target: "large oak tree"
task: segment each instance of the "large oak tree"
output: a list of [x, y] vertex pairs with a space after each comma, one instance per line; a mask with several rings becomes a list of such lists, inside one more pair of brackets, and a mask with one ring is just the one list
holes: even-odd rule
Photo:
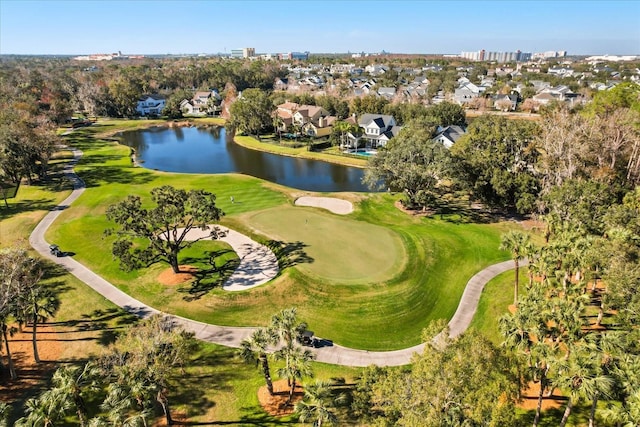
[[411, 207], [424, 207], [434, 203], [442, 194], [449, 191], [444, 184], [450, 176], [451, 162], [449, 152], [441, 143], [432, 141], [430, 131], [422, 126], [414, 126], [410, 124], [405, 128], [371, 159], [365, 175], [365, 182], [372, 188], [385, 186], [394, 191], [402, 191], [406, 197], [405, 204]]
[[[217, 222], [224, 214], [216, 205], [216, 195], [202, 190], [181, 190], [167, 185], [151, 190], [152, 201], [156, 204], [154, 208], [144, 208], [139, 196], [129, 196], [121, 202], [107, 208], [107, 218], [117, 224], [120, 228], [107, 230], [107, 234], [115, 233], [117, 237], [113, 244], [112, 254], [120, 259], [122, 268], [128, 271], [160, 262], [169, 263], [175, 273], [179, 273], [178, 255], [181, 250], [206, 237], [216, 239], [220, 232], [212, 223]], [[210, 230], [209, 235], [195, 240], [186, 240], [187, 235], [192, 229]]]

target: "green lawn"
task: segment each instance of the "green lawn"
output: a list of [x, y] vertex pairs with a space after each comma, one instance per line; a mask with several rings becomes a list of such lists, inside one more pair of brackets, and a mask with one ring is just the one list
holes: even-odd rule
[[[477, 310], [470, 327], [478, 330], [495, 344], [498, 345], [504, 340], [498, 328], [498, 319], [503, 315], [509, 313], [508, 307], [513, 304], [514, 296], [514, 271], [512, 270], [503, 273], [497, 276], [486, 284], [480, 299]], [[519, 289], [519, 295], [524, 295], [528, 281], [527, 267], [520, 268]]]
[[362, 221], [355, 221], [349, 218], [334, 215], [320, 209], [285, 206], [250, 213], [242, 216], [241, 221], [248, 224], [258, 232], [272, 239], [298, 244], [303, 256], [297, 266], [300, 271], [319, 280], [329, 280], [341, 284], [375, 285], [391, 279], [401, 270], [406, 257], [400, 237], [389, 229]]
[[358, 167], [366, 167], [369, 160], [353, 156], [344, 156], [336, 150], [310, 151], [305, 147], [294, 148], [267, 142], [261, 142], [250, 136], [240, 136], [236, 135], [234, 139], [238, 144], [245, 147], [282, 155], [306, 158], [348, 165]]

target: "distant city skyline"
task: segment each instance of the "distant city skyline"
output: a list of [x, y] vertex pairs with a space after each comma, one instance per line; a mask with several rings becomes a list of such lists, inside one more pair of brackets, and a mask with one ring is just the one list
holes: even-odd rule
[[74, 55], [119, 52], [126, 54], [198, 54], [230, 53], [232, 49], [254, 47], [257, 53], [300, 52], [308, 51], [312, 53], [385, 52], [416, 54], [458, 54], [464, 51], [506, 51], [541, 52], [553, 50], [567, 51], [569, 55], [640, 54], [640, 1], [419, 1], [242, 1], [56, 1], [0, 0], [0, 54], [51, 54]]

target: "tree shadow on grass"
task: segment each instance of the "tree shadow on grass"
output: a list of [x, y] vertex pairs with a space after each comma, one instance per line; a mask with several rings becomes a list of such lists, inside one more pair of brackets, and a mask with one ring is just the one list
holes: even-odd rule
[[[217, 259], [226, 254], [233, 253], [231, 249], [224, 249], [222, 250], [205, 252], [209, 259], [206, 263], [207, 267], [201, 268], [194, 273], [195, 279], [191, 282], [189, 286], [179, 288], [178, 291], [187, 294], [182, 298], [186, 301], [193, 301], [201, 298], [214, 288], [221, 288], [226, 281], [234, 272], [240, 264], [240, 260], [236, 258], [231, 259], [221, 262]], [[182, 260], [183, 264], [201, 264], [203, 260], [189, 257]]]
[[[233, 392], [231, 384], [241, 382], [249, 379], [248, 369], [235, 368], [234, 364], [240, 363], [234, 357], [235, 350], [215, 350], [201, 351], [197, 349], [194, 353], [199, 353], [197, 357], [189, 361], [186, 365], [186, 372], [174, 379], [174, 401], [185, 403], [189, 409], [189, 416], [201, 416], [205, 414], [217, 404], [207, 394], [207, 390], [214, 390], [218, 392]], [[175, 425], [207, 425], [213, 423], [207, 422], [189, 422], [176, 419]], [[202, 344], [198, 343], [197, 345], [202, 349]], [[181, 414], [176, 413], [175, 419]], [[219, 369], [222, 365], [225, 369]], [[207, 387], [201, 387], [204, 383]]]
[[87, 188], [94, 187], [98, 187], [105, 184], [119, 184], [140, 185], [152, 182], [155, 178], [151, 172], [133, 172], [132, 168], [120, 166], [115, 166], [97, 165], [81, 171], [78, 174], [84, 182]]
[[[56, 206], [56, 200], [52, 197], [46, 197], [48, 198], [18, 200], [12, 199], [7, 199], [7, 204], [5, 205], [4, 200], [0, 197], [0, 220], [8, 218], [18, 214], [37, 211], [48, 211], [53, 210]], [[51, 172], [42, 179], [35, 180], [30, 184], [21, 184], [16, 195], [20, 195], [20, 191], [24, 192], [26, 188], [35, 188], [54, 193], [72, 189], [72, 183], [66, 178], [62, 172]]]
[[304, 263], [313, 263], [314, 259], [305, 252], [304, 248], [308, 247], [308, 245], [300, 241], [294, 242], [286, 242], [275, 240], [270, 240], [265, 244], [277, 257], [280, 268], [282, 269]]
[[[445, 201], [440, 201], [430, 207], [426, 213], [427, 216], [449, 222], [455, 224], [467, 224], [471, 223], [480, 224], [487, 224], [510, 220], [514, 220], [518, 221], [526, 219], [525, 217], [507, 209], [502, 210], [494, 209], [480, 205], [471, 205], [467, 200], [449, 200]], [[417, 215], [423, 213], [418, 210], [410, 210]]]
[[[565, 409], [565, 402], [561, 407], [555, 408], [549, 408], [542, 411], [538, 426], [542, 427], [554, 427], [558, 426], [563, 416]], [[578, 404], [574, 406], [569, 419], [570, 425], [587, 425], [588, 422], [589, 406], [582, 404]], [[535, 410], [529, 410], [518, 416], [518, 420], [522, 423], [518, 425], [532, 425], [535, 415]]]
[[69, 328], [68, 333], [97, 332], [100, 334], [95, 338], [87, 338], [96, 340], [101, 346], [106, 346], [114, 342], [120, 332], [127, 328], [138, 321], [139, 317], [121, 308], [112, 308], [104, 310], [95, 310], [89, 313], [80, 314], [78, 318], [57, 322], [47, 322], [48, 325], [59, 326]]

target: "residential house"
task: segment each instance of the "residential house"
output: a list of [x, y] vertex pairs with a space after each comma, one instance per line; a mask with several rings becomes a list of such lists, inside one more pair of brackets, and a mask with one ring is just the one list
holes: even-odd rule
[[220, 111], [220, 107], [221, 97], [216, 90], [210, 91], [200, 91], [196, 92], [191, 100], [184, 99], [180, 104], [180, 109], [184, 114], [193, 115], [201, 115], [214, 114]]
[[413, 84], [418, 84], [418, 85], [422, 84], [427, 85], [430, 83], [426, 76], [424, 75], [418, 75], [420, 76], [416, 76], [413, 81]]
[[387, 99], [388, 100], [392, 100], [394, 97], [396, 93], [396, 89], [393, 87], [381, 87], [377, 89], [377, 94]]
[[444, 91], [440, 90], [441, 91], [438, 91], [436, 95], [434, 95], [431, 99], [431, 103], [434, 104], [439, 104], [445, 101], [446, 101], [446, 97]]
[[275, 114], [279, 117], [280, 121], [278, 128], [279, 131], [286, 132], [290, 130], [292, 126], [296, 126], [300, 132], [308, 136], [317, 137], [327, 136], [331, 134], [332, 128], [337, 118], [329, 114], [324, 108], [310, 105], [302, 105], [287, 101], [285, 103], [278, 105]]
[[453, 125], [442, 128], [439, 129], [435, 137], [431, 140], [442, 143], [446, 148], [450, 148], [460, 137], [466, 133], [466, 131], [463, 127], [456, 125]]
[[494, 106], [495, 109], [503, 111], [515, 111], [517, 106], [518, 98], [518, 94], [508, 94], [510, 95], [502, 94], [497, 94], [492, 97]]
[[388, 141], [399, 133], [401, 129], [396, 123], [394, 116], [377, 114], [364, 114], [358, 119], [358, 124], [363, 130], [363, 134], [358, 136], [348, 133], [347, 148], [356, 148], [361, 146], [363, 141], [365, 147], [374, 149], [385, 146]]
[[459, 87], [455, 89], [454, 95], [454, 99], [458, 104], [463, 105], [469, 102], [473, 99], [478, 97], [483, 90], [480, 89], [480, 87], [470, 82], [463, 82]]
[[530, 82], [534, 89], [538, 92], [551, 87], [551, 84], [545, 81], [539, 80], [531, 80]]
[[365, 66], [364, 71], [374, 76], [383, 74], [389, 70], [389, 67], [385, 65], [374, 64], [370, 64], [370, 65]]
[[274, 89], [277, 90], [287, 90], [289, 82], [287, 78], [277, 78], [274, 83]]
[[443, 67], [440, 65], [427, 65], [423, 67], [422, 66], [422, 70], [427, 71], [439, 72], [442, 71]]
[[285, 103], [278, 105], [275, 113], [279, 119], [279, 124], [277, 130], [284, 132], [288, 131], [293, 124], [293, 116], [300, 106], [299, 104], [287, 101]]
[[554, 101], [564, 102], [572, 106], [581, 101], [579, 94], [575, 93], [566, 85], [561, 85], [554, 87], [548, 87], [542, 90], [532, 97], [539, 105], [546, 105]]
[[574, 70], [572, 68], [568, 67], [552, 67], [548, 69], [547, 74], [560, 76], [563, 77], [569, 77], [573, 75], [574, 74]]
[[136, 108], [137, 113], [142, 116], [155, 116], [160, 115], [165, 106], [166, 100], [162, 95], [145, 95], [139, 98]]

